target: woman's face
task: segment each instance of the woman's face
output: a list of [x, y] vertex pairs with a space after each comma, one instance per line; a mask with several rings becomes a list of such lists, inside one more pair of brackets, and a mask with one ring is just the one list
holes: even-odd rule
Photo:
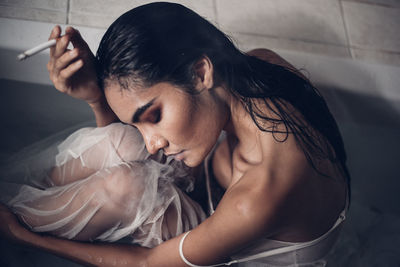
[[137, 127], [143, 137], [147, 149], [152, 155], [162, 148], [165, 155], [174, 155], [175, 159], [179, 160], [183, 160], [186, 165], [193, 167], [199, 165], [207, 155], [217, 140], [221, 131], [229, 119], [229, 107], [221, 96], [213, 91], [215, 89], [206, 89], [195, 95], [189, 95], [180, 88], [168, 83], [159, 83], [149, 88], [135, 90], [134, 88], [127, 90], [121, 90], [118, 82], [109, 82], [105, 92], [106, 99], [111, 108], [122, 122]]

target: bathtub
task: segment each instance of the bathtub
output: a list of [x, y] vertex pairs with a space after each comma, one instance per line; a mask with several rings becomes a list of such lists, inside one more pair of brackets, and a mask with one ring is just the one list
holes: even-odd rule
[[[304, 69], [305, 75], [309, 77], [326, 99], [330, 108], [336, 119], [343, 136], [348, 156], [348, 164], [352, 178], [352, 203], [342, 235], [335, 249], [330, 256], [328, 266], [397, 266], [400, 261], [400, 250], [398, 245], [400, 240], [400, 177], [398, 169], [400, 162], [400, 67], [373, 64], [361, 61], [288, 51], [276, 51], [298, 68]], [[58, 92], [51, 86], [46, 69], [48, 56], [45, 52], [22, 63], [15, 60], [16, 56], [23, 48], [0, 44], [0, 57], [2, 64], [0, 72], [0, 92], [1, 96], [0, 115], [2, 128], [0, 142], [2, 158], [20, 149], [66, 129], [72, 130], [87, 125], [94, 125], [93, 115], [85, 103], [70, 98]], [[11, 245], [2, 240], [0, 250], [4, 254], [0, 258], [0, 266], [80, 266], [46, 253]]]

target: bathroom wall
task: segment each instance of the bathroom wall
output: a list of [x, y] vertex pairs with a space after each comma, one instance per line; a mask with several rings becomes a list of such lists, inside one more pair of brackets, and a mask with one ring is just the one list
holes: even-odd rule
[[[326, 97], [328, 104], [337, 120], [345, 142], [348, 155], [348, 165], [352, 175], [353, 199], [343, 237], [332, 264], [327, 266], [398, 266], [400, 252], [395, 245], [400, 239], [399, 226], [400, 219], [398, 165], [400, 123], [400, 0], [198, 0], [184, 1], [175, 1], [183, 3], [210, 20], [232, 36], [243, 49], [266, 47], [277, 51], [297, 67], [303, 68], [311, 79]], [[93, 119], [92, 111], [84, 103], [61, 94], [52, 87], [46, 68], [48, 57], [47, 51], [21, 62], [16, 61], [17, 54], [47, 39], [53, 24], [77, 26], [93, 51], [97, 50], [97, 45], [107, 26], [123, 12], [135, 6], [152, 1], [136, 0], [0, 0], [0, 120], [2, 127], [0, 142], [0, 159], [5, 155], [74, 125]], [[23, 266], [81, 266], [46, 253], [19, 247], [0, 240], [0, 266], [18, 267]]]
[[[357, 59], [378, 63], [400, 66], [400, 0], [394, 0], [250, 0], [246, 1], [238, 0], [181, 0], [176, 2], [181, 3], [193, 9], [216, 24], [234, 38], [241, 48], [248, 49], [259, 47], [265, 47], [275, 50], [286, 50], [320, 54], [338, 57]], [[45, 22], [53, 24], [68, 24], [93, 29], [89, 34], [101, 35], [110, 23], [125, 11], [133, 7], [153, 1], [136, 0], [0, 0], [0, 17], [10, 19], [15, 25], [15, 20]], [[10, 24], [10, 20], [1, 20], [8, 22], [0, 24], [2, 33], [6, 31], [5, 27]], [[99, 42], [95, 37], [93, 42]]]

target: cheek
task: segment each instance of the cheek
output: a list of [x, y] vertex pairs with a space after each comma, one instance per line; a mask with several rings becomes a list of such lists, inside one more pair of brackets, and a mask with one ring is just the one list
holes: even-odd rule
[[[215, 111], [211, 105], [206, 106], [201, 106], [197, 109], [187, 118], [189, 122], [188, 125], [188, 133], [187, 138], [191, 138], [193, 146], [197, 147], [201, 150], [206, 150], [211, 149], [219, 135], [221, 131], [221, 128], [219, 124], [219, 118], [216, 114]], [[204, 152], [198, 151], [202, 153]]]
[[193, 116], [194, 112], [188, 105], [184, 105], [175, 105], [170, 108], [167, 112], [168, 119], [165, 124], [169, 128], [166, 128], [165, 133], [169, 135], [170, 141], [175, 144], [183, 144], [189, 142], [192, 138], [196, 131], [195, 126], [196, 123], [195, 116]]
[[196, 112], [195, 105], [192, 100], [187, 94], [180, 91], [173, 91], [164, 98], [163, 104], [162, 115], [162, 119], [163, 123], [161, 131], [164, 136], [168, 140], [171, 145], [174, 145], [186, 147], [191, 140], [195, 131], [193, 126], [197, 123], [195, 121], [195, 117]]
[[163, 130], [164, 137], [167, 138], [171, 145], [181, 146], [182, 148], [195, 150], [202, 155], [206, 151], [212, 148], [221, 131], [220, 118], [215, 114], [219, 114], [217, 108], [211, 103], [209, 103], [209, 99], [202, 99], [196, 103], [191, 99], [186, 97], [182, 98], [178, 96], [173, 103], [164, 109], [165, 117], [169, 120], [165, 120]]

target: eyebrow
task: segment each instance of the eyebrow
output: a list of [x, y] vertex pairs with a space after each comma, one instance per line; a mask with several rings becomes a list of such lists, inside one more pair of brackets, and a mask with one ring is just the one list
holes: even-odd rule
[[148, 108], [152, 106], [156, 98], [151, 99], [149, 102], [142, 106], [138, 108], [135, 112], [132, 117], [132, 123], [137, 123], [139, 121], [140, 117]]

